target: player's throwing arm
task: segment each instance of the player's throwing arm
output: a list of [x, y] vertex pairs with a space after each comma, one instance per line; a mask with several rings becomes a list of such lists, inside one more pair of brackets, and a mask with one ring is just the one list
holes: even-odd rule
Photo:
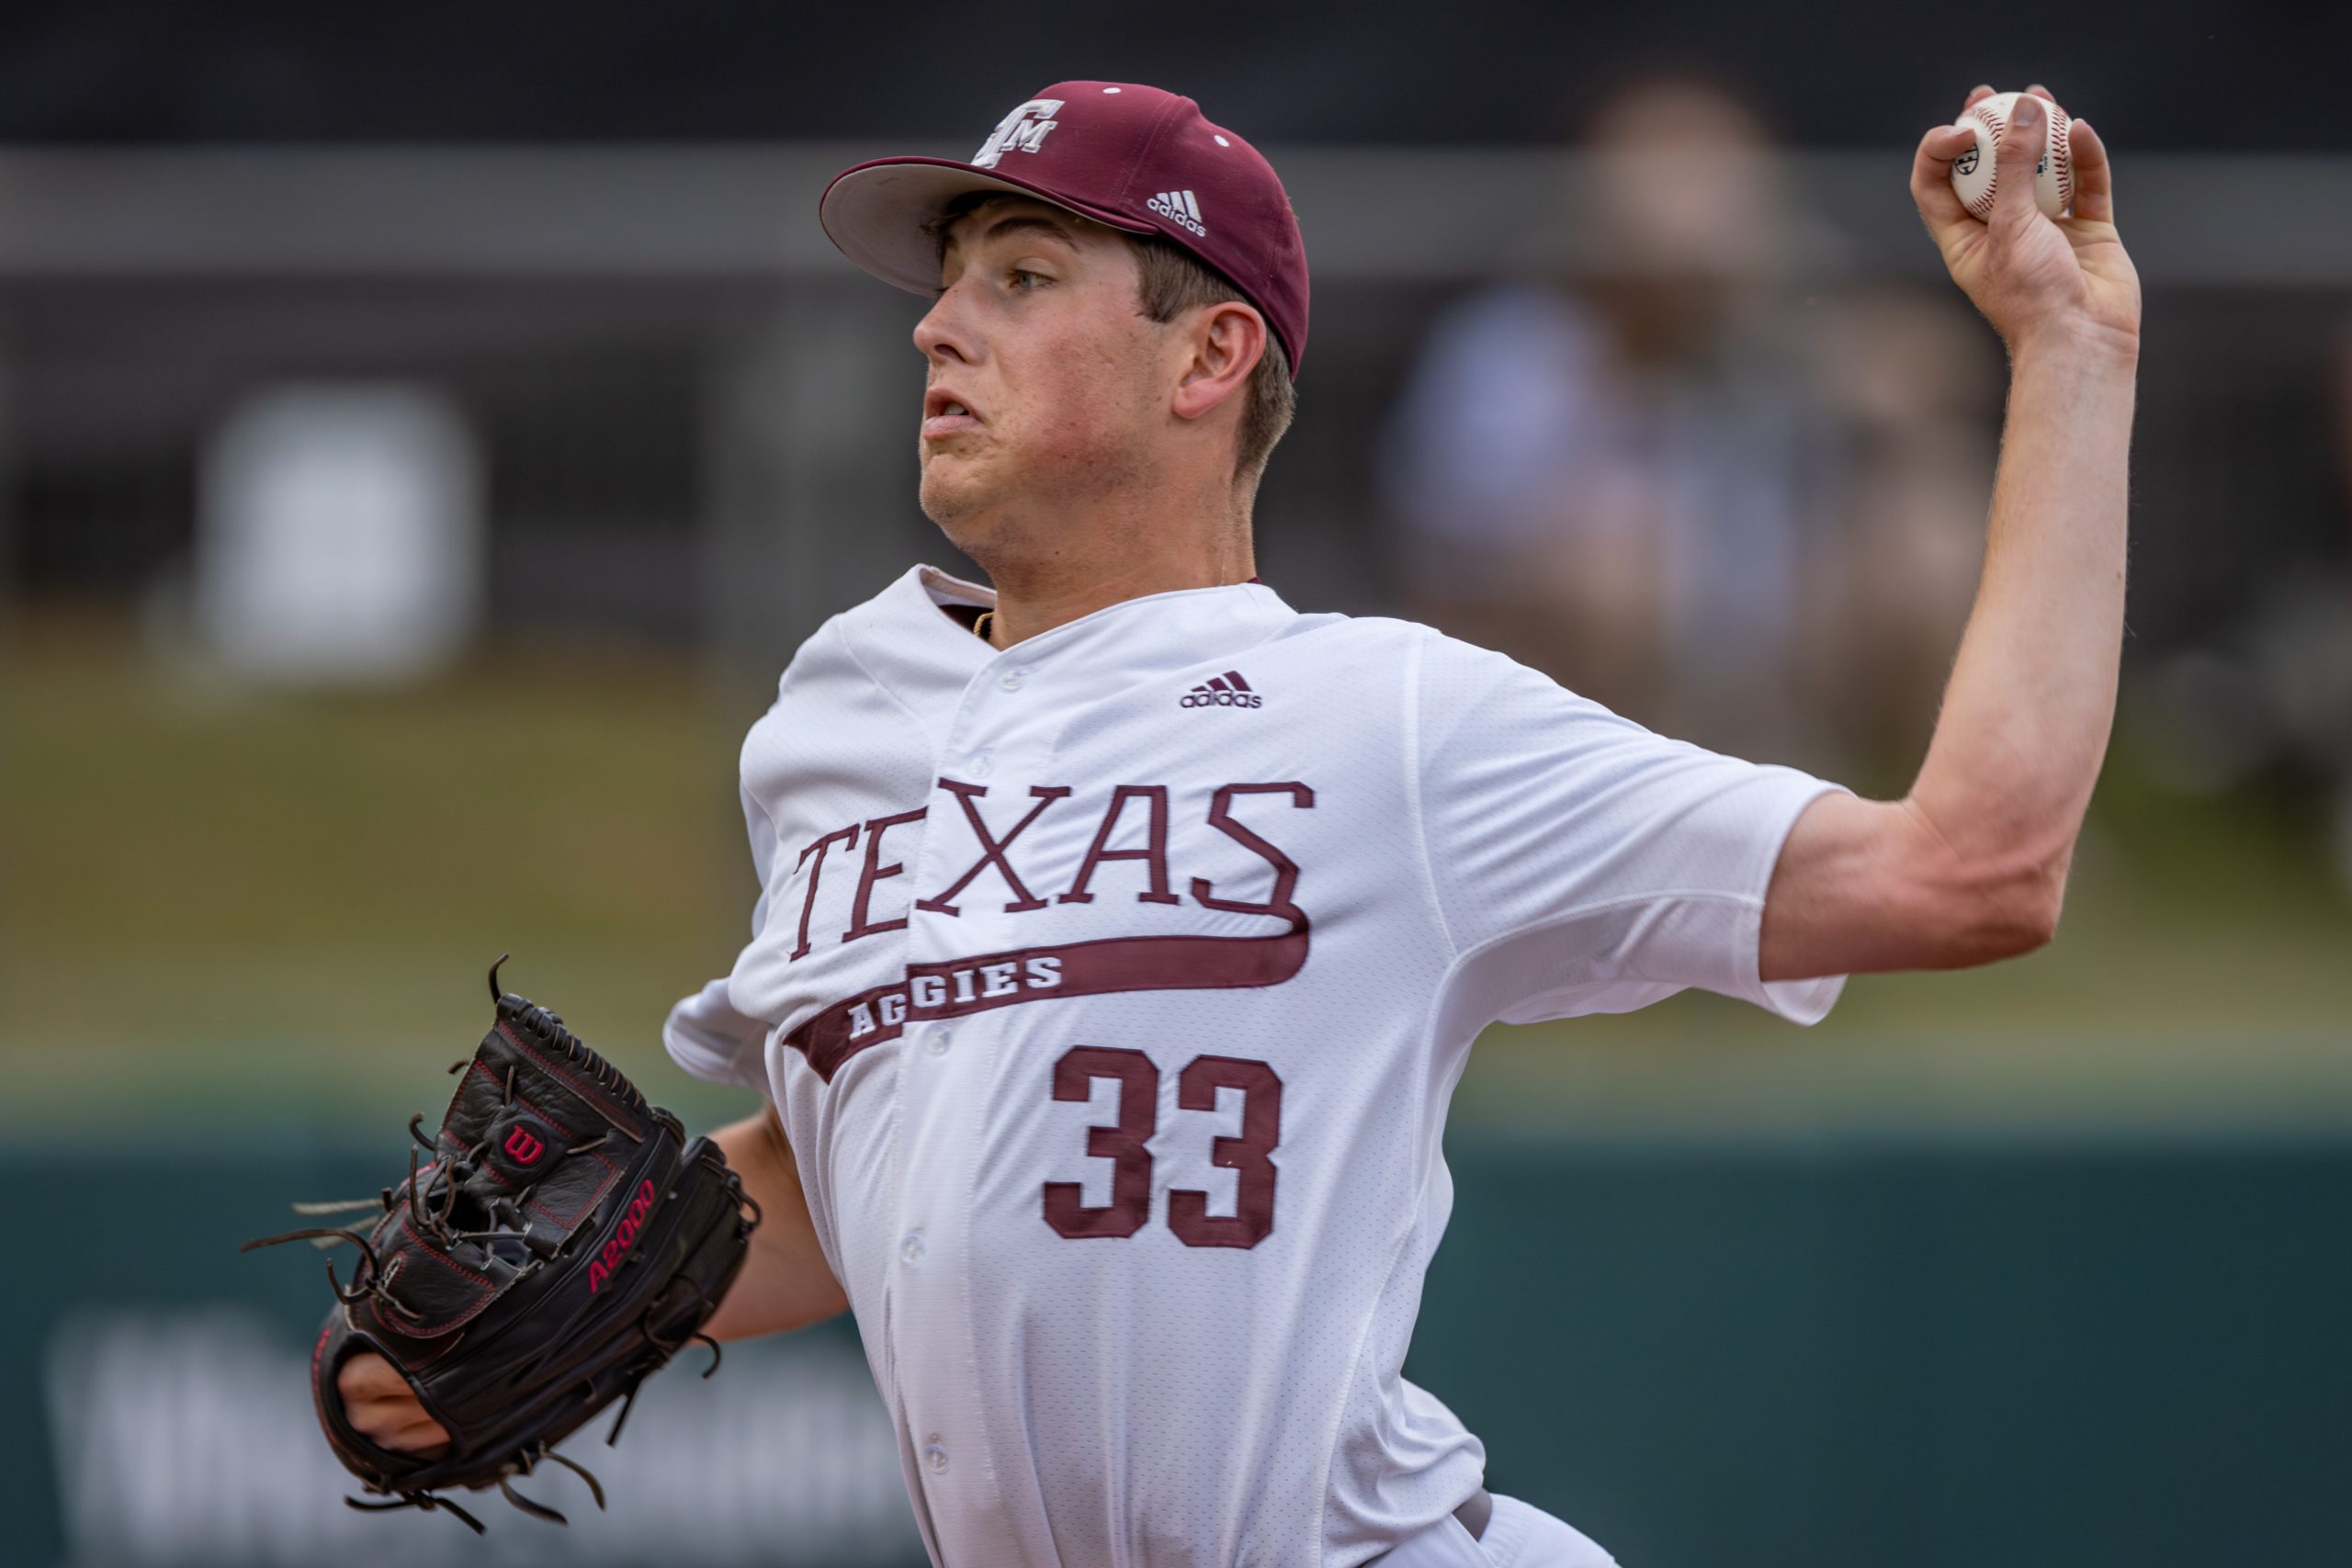
[[2140, 284], [2116, 229], [2110, 159], [2097, 131], [2037, 86], [2010, 98], [1976, 87], [1957, 122], [1928, 131], [1915, 153], [1911, 193], [1951, 276], [2007, 345], [2012, 380], [1980, 589], [1928, 756], [1907, 798], [1888, 804], [1826, 796], [1802, 818], [1777, 867], [1765, 911], [1761, 966], [1766, 979], [1854, 971], [1965, 965], [2033, 948], [2054, 930], [2075, 840], [2103, 758], [2113, 713], [2123, 609], [2128, 451], [2141, 322]]

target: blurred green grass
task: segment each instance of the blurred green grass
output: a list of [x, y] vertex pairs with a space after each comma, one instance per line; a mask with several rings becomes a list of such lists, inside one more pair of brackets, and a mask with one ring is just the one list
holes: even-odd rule
[[[764, 681], [727, 681], [677, 650], [585, 642], [496, 643], [447, 678], [401, 690], [299, 695], [232, 687], [185, 656], [158, 657], [118, 615], [43, 613], [7, 628], [0, 682], [0, 1131], [69, 1130], [79, 1120], [217, 1115], [236, 1122], [359, 1123], [435, 1102], [438, 1068], [468, 1051], [484, 1024], [483, 966], [510, 949], [509, 987], [545, 1001], [691, 1117], [735, 1113], [740, 1098], [692, 1085], [661, 1060], [657, 1029], [669, 1003], [731, 961], [754, 893], [732, 784], [740, 733], [766, 700]], [[2101, 787], [2059, 942], [2041, 954], [1982, 972], [1857, 978], [1827, 1022], [1804, 1032], [1720, 998], [1688, 995], [1641, 1014], [1493, 1032], [1476, 1052], [1457, 1114], [1482, 1121], [1679, 1126], [1824, 1117], [2352, 1122], [2352, 906], [2331, 883], [2290, 801], [2182, 801], [2148, 785], [2126, 739]]]
[[755, 893], [735, 801], [732, 757], [760, 694], [721, 690], [683, 655], [626, 645], [497, 645], [449, 677], [411, 689], [300, 695], [232, 687], [190, 660], [158, 661], [118, 619], [52, 615], [13, 627], [0, 677], [0, 1051], [13, 1085], [0, 1120], [21, 1127], [101, 1096], [116, 1109], [243, 1106], [273, 1117], [368, 1098], [466, 1054], [486, 1023], [485, 966], [510, 950], [505, 984], [559, 1009], [594, 1043], [639, 1072], [659, 1065], [658, 1026], [670, 1002], [731, 962]]

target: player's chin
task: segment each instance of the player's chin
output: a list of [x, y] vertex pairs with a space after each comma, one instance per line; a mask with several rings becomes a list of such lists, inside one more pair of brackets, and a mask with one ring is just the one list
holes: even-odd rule
[[957, 452], [926, 451], [923, 456], [918, 500], [926, 516], [936, 525], [953, 533], [956, 525], [986, 511], [994, 487], [984, 466]]

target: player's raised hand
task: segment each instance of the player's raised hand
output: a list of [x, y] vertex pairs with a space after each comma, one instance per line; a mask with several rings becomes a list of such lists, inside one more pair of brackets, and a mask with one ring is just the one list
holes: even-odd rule
[[[2110, 163], [2099, 134], [2084, 120], [2072, 121], [2070, 144], [2075, 185], [2070, 216], [2051, 220], [2038, 209], [2034, 191], [2034, 166], [2044, 142], [2048, 90], [2038, 85], [2018, 96], [1997, 150], [1998, 175], [1990, 220], [1981, 222], [1967, 212], [1951, 183], [1953, 162], [1975, 145], [1972, 130], [1950, 124], [1928, 131], [1917, 148], [1910, 184], [1915, 202], [1953, 278], [2015, 352], [2041, 339], [2073, 337], [2091, 345], [2136, 355], [2141, 317], [2141, 294], [2137, 276], [2114, 224]], [[1980, 85], [1967, 97], [1963, 111], [1994, 91]]]

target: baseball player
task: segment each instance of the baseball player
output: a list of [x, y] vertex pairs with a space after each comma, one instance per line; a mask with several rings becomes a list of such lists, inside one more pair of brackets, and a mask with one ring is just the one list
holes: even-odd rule
[[[2007, 343], [2013, 377], [1982, 585], [1929, 752], [1907, 797], [1886, 803], [1660, 738], [1507, 660], [1410, 623], [1295, 611], [1253, 574], [1251, 502], [1307, 346], [1308, 269], [1285, 192], [1265, 159], [1188, 99], [1139, 85], [1070, 81], [1009, 112], [968, 162], [899, 157], [850, 168], [822, 196], [825, 231], [864, 269], [934, 300], [913, 336], [930, 368], [919, 435], [922, 504], [993, 587], [918, 566], [808, 638], [741, 751], [741, 795], [762, 894], [733, 970], [674, 1009], [665, 1041], [690, 1073], [759, 1089], [770, 1106], [720, 1138], [767, 1218], [711, 1329], [726, 1337], [787, 1330], [852, 1309], [896, 1429], [911, 1506], [935, 1563], [1111, 1568], [1606, 1564], [1608, 1555], [1561, 1520], [1482, 1488], [1483, 1447], [1441, 1401], [1400, 1377], [1426, 1270], [1453, 1201], [1440, 1133], [1473, 1041], [1487, 1025], [1626, 1010], [1695, 985], [1810, 1023], [1852, 972], [1981, 964], [2046, 942], [2110, 723], [2122, 615], [2126, 467], [2140, 310], [2098, 136], [2076, 121], [2073, 216], [2041, 217], [2030, 188], [2041, 100], [2021, 102], [1989, 224], [1966, 215], [1948, 182], [1968, 131], [1933, 130], [1917, 147], [1911, 190], [1952, 276]], [[395, 1375], [363, 1359], [340, 1382], [356, 1424], [387, 1444], [428, 1449], [441, 1436]]]

